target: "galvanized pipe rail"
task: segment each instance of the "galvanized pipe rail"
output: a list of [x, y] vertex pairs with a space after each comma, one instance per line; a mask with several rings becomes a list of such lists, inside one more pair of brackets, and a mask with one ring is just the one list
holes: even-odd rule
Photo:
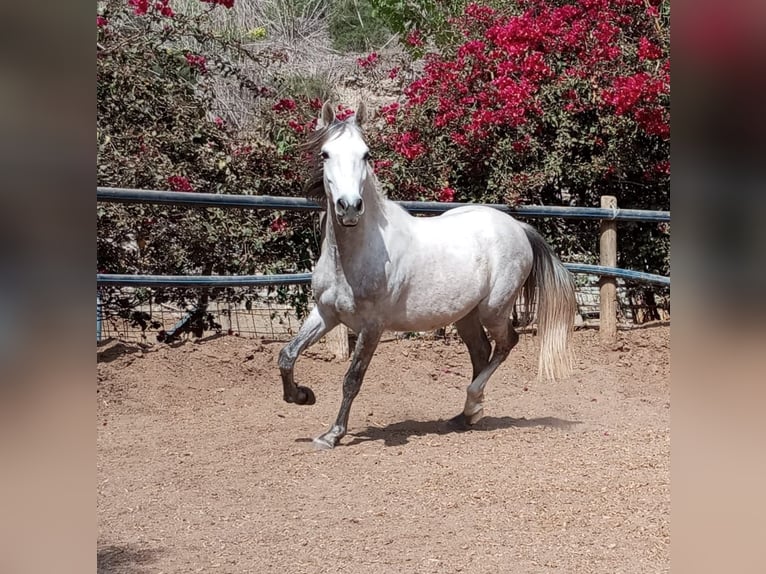
[[[619, 209], [613, 196], [602, 196], [602, 208], [551, 206], [522, 206], [512, 207], [500, 204], [483, 204], [518, 217], [550, 217], [601, 221], [601, 262], [608, 265], [593, 265], [574, 263], [563, 263], [570, 272], [601, 276], [601, 315], [609, 315], [602, 333], [603, 338], [610, 340], [616, 337], [616, 314], [613, 318], [616, 302], [616, 278], [666, 286], [670, 286], [670, 277], [607, 266], [616, 260], [616, 221], [670, 222], [670, 211]], [[128, 203], [144, 203], [166, 205], [184, 205], [198, 207], [320, 211], [326, 209], [322, 203], [306, 198], [218, 194], [97, 187], [97, 201]], [[167, 287], [218, 287], [267, 286], [311, 283], [311, 273], [293, 274], [226, 276], [193, 276], [97, 274], [97, 285]], [[472, 204], [452, 202], [433, 202], [399, 201], [400, 205], [413, 214], [437, 214], [459, 207]]]
[[[294, 274], [256, 275], [238, 275], [234, 276], [216, 275], [141, 275], [119, 274], [97, 274], [97, 284], [103, 286], [188, 287], [259, 287], [283, 285], [298, 285], [311, 283], [311, 273], [298, 273]], [[642, 272], [587, 264], [569, 263], [563, 263], [570, 272], [620, 278], [666, 286], [670, 286], [670, 278], [663, 276]]]
[[[97, 201], [127, 203], [144, 203], [170, 205], [185, 205], [201, 207], [321, 211], [325, 209], [324, 204], [307, 198], [203, 193], [144, 190], [121, 188], [97, 187]], [[522, 206], [512, 207], [502, 204], [482, 204], [519, 217], [552, 217], [568, 219], [631, 221], [670, 222], [670, 212], [645, 210], [555, 206]], [[413, 214], [438, 214], [461, 206], [474, 204], [451, 202], [398, 201], [397, 203]]]

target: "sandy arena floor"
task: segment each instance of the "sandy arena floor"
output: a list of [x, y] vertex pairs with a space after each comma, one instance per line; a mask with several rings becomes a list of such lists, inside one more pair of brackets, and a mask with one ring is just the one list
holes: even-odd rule
[[657, 573], [669, 571], [670, 453], [669, 326], [654, 326], [621, 332], [618, 345], [602, 347], [596, 330], [576, 332], [577, 369], [571, 378], [554, 383], [535, 381], [536, 339], [527, 334], [490, 381], [486, 391], [486, 417], [470, 432], [452, 432], [444, 421], [461, 411], [471, 370], [467, 351], [460, 341], [386, 340], [380, 345], [352, 411], [348, 436], [332, 451], [315, 451], [310, 439], [330, 427], [340, 402], [340, 383], [345, 367], [320, 343], [297, 361], [296, 381], [314, 389], [318, 403], [309, 407], [283, 403], [276, 358], [282, 344], [225, 336], [170, 347], [158, 344], [148, 348], [112, 341], [98, 347], [97, 425], [98, 471], [98, 573], [449, 573]]

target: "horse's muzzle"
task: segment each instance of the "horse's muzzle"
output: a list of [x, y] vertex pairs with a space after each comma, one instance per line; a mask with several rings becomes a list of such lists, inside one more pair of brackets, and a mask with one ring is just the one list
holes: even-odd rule
[[338, 216], [338, 220], [341, 225], [345, 227], [354, 227], [358, 224], [359, 218], [358, 216], [351, 217], [345, 216]]
[[359, 218], [364, 212], [364, 205], [363, 201], [360, 197], [350, 205], [345, 199], [341, 198], [336, 202], [335, 209], [338, 222], [345, 227], [353, 227], [357, 225]]

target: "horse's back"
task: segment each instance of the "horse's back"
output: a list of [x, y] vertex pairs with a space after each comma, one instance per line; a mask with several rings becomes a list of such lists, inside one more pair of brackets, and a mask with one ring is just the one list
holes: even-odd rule
[[481, 206], [464, 206], [431, 218], [411, 218], [406, 230], [399, 234], [394, 230], [390, 238], [390, 255], [389, 292], [399, 294], [389, 302], [390, 308], [386, 310], [395, 330], [424, 330], [449, 324], [459, 319], [478, 306], [501, 308], [507, 306], [524, 283], [531, 269], [532, 261], [531, 247], [522, 226], [511, 217], [495, 209]]
[[469, 244], [484, 251], [489, 255], [502, 260], [531, 258], [531, 247], [521, 224], [511, 216], [491, 207], [476, 205], [469, 205], [450, 210], [439, 216], [427, 219], [421, 218], [418, 225], [423, 228], [424, 235], [432, 234], [440, 240], [454, 246]]

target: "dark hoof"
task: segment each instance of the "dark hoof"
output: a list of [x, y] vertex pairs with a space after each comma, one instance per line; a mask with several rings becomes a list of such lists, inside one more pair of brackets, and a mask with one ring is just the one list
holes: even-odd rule
[[483, 416], [483, 409], [482, 409], [470, 417], [462, 413], [450, 419], [447, 422], [449, 428], [455, 431], [466, 431], [471, 429]]
[[451, 430], [457, 432], [461, 432], [469, 430], [471, 428], [467, 418], [464, 413], [460, 413], [460, 414], [452, 418], [447, 421], [447, 427]]
[[312, 390], [308, 387], [298, 386], [296, 391], [295, 398], [295, 403], [301, 405], [311, 405], [315, 404], [316, 400], [315, 396]]

